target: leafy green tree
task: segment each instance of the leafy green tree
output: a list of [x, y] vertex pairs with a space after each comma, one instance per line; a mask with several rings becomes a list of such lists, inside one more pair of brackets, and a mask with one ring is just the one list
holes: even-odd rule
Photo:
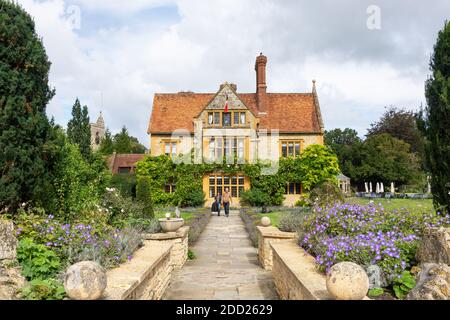
[[109, 155], [113, 154], [114, 150], [114, 144], [113, 139], [111, 133], [109, 129], [106, 129], [105, 135], [101, 141], [99, 149], [99, 152], [104, 155]]
[[313, 144], [306, 148], [301, 155], [299, 162], [299, 171], [302, 184], [305, 190], [310, 190], [314, 187], [326, 181], [333, 181], [337, 183], [336, 178], [340, 171], [338, 160], [336, 155], [329, 147]]
[[357, 179], [356, 168], [361, 166], [361, 149], [363, 142], [358, 136], [358, 134], [354, 129], [346, 128], [342, 130], [338, 128], [330, 131], [326, 131], [324, 137], [325, 144], [335, 152], [339, 161], [339, 166], [343, 174], [349, 177], [353, 180]]
[[85, 159], [89, 159], [91, 152], [91, 138], [90, 123], [87, 106], [82, 107], [78, 98], [77, 98], [72, 109], [72, 118], [69, 122], [67, 128], [67, 134], [69, 141], [73, 143], [78, 145], [80, 150], [82, 154]]
[[121, 131], [121, 132], [115, 135], [114, 138], [114, 142], [115, 150], [116, 152], [121, 154], [126, 153], [131, 153], [131, 149], [132, 145], [131, 140], [126, 127], [124, 126]]
[[0, 1], [0, 8], [0, 174], [0, 207], [7, 207], [14, 212], [20, 203], [30, 201], [39, 202], [40, 197], [45, 193], [48, 182], [48, 170], [51, 165], [48, 145], [51, 129], [46, 113], [46, 106], [54, 95], [54, 91], [49, 87], [48, 78], [50, 64], [40, 37], [36, 34], [34, 21], [18, 4], [8, 1]]
[[367, 138], [378, 134], [387, 133], [396, 138], [404, 141], [411, 145], [411, 151], [419, 155], [422, 160], [424, 152], [424, 138], [417, 125], [415, 112], [404, 109], [391, 106], [383, 114], [379, 121], [372, 123], [368, 131]]
[[444, 207], [445, 210], [450, 213], [450, 22], [446, 22], [444, 28], [439, 32], [437, 42], [434, 48], [434, 52], [430, 62], [431, 77], [426, 82], [426, 91], [427, 107], [419, 113], [418, 121], [419, 127], [426, 138], [425, 146], [427, 167], [431, 174], [431, 187], [436, 208]]
[[420, 167], [417, 155], [410, 152], [410, 145], [402, 140], [395, 138], [388, 134], [380, 134], [367, 138], [363, 145], [361, 153], [362, 165], [357, 168], [357, 178], [359, 182], [368, 181], [378, 181], [387, 184], [394, 182], [398, 185], [402, 185], [410, 182], [416, 179], [420, 173]]
[[130, 136], [126, 127], [124, 126], [120, 132], [114, 136], [114, 150], [118, 153], [122, 154], [137, 153], [145, 153], [146, 148], [144, 146], [140, 144], [137, 138]]
[[138, 181], [136, 189], [136, 200], [141, 202], [144, 206], [143, 210], [145, 211], [143, 213], [146, 218], [154, 218], [154, 212], [152, 199], [151, 194], [151, 180], [149, 177], [145, 176], [139, 176]]
[[104, 160], [100, 155], [94, 154], [89, 162], [85, 160], [77, 145], [70, 142], [62, 129], [57, 127], [54, 132], [58, 139], [55, 145], [55, 151], [56, 157], [51, 179], [52, 183], [51, 195], [45, 207], [46, 209], [65, 221], [72, 221], [81, 214], [93, 210], [103, 194], [109, 181], [109, 174]]

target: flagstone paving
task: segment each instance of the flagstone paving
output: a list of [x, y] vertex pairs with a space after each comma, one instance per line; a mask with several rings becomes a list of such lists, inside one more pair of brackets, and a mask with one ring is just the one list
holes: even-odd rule
[[188, 261], [182, 269], [174, 274], [171, 284], [166, 291], [164, 299], [169, 300], [265, 300], [278, 299], [273, 282], [271, 273], [262, 269], [258, 262], [257, 251], [252, 244], [238, 211], [232, 210], [228, 218], [214, 215], [208, 224], [195, 245], [190, 249], [196, 254], [196, 259]]

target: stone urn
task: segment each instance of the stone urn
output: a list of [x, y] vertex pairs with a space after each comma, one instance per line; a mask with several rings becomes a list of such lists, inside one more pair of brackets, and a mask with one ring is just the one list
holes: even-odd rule
[[184, 219], [182, 218], [168, 218], [170, 219], [164, 218], [160, 218], [159, 221], [161, 228], [164, 232], [172, 232], [176, 231], [184, 225]]

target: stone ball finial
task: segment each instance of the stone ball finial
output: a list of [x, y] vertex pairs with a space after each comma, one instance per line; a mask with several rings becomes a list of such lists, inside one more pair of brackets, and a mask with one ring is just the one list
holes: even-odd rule
[[332, 266], [327, 274], [326, 281], [326, 285], [329, 292], [336, 300], [362, 300], [366, 295], [369, 289], [369, 279], [364, 269], [360, 266], [352, 262], [342, 262]]
[[66, 292], [70, 299], [77, 300], [96, 300], [102, 297], [107, 285], [107, 278], [105, 269], [97, 263], [92, 261], [81, 261], [69, 267], [66, 272], [64, 282], [64, 287]]
[[261, 218], [261, 224], [263, 227], [267, 227], [271, 225], [271, 221], [269, 217], [264, 216], [264, 217]]

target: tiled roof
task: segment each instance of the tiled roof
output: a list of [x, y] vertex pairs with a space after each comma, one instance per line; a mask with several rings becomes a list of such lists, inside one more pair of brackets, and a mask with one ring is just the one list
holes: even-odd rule
[[144, 154], [118, 154], [114, 153], [108, 160], [109, 168], [110, 169], [112, 173], [118, 173], [120, 167], [128, 167], [132, 168], [135, 167], [137, 162], [143, 159], [146, 155]]
[[[281, 133], [317, 133], [321, 132], [320, 117], [320, 110], [316, 105], [313, 93], [267, 93], [266, 102], [267, 114], [259, 116], [257, 106], [256, 97], [256, 93], [236, 93], [239, 97], [255, 116], [260, 117], [260, 129], [279, 129]], [[171, 133], [178, 129], [185, 129], [192, 133], [194, 130], [193, 119], [198, 116], [215, 95], [215, 93], [176, 93], [174, 94], [155, 94], [153, 104], [153, 109], [148, 129], [148, 133]]]

